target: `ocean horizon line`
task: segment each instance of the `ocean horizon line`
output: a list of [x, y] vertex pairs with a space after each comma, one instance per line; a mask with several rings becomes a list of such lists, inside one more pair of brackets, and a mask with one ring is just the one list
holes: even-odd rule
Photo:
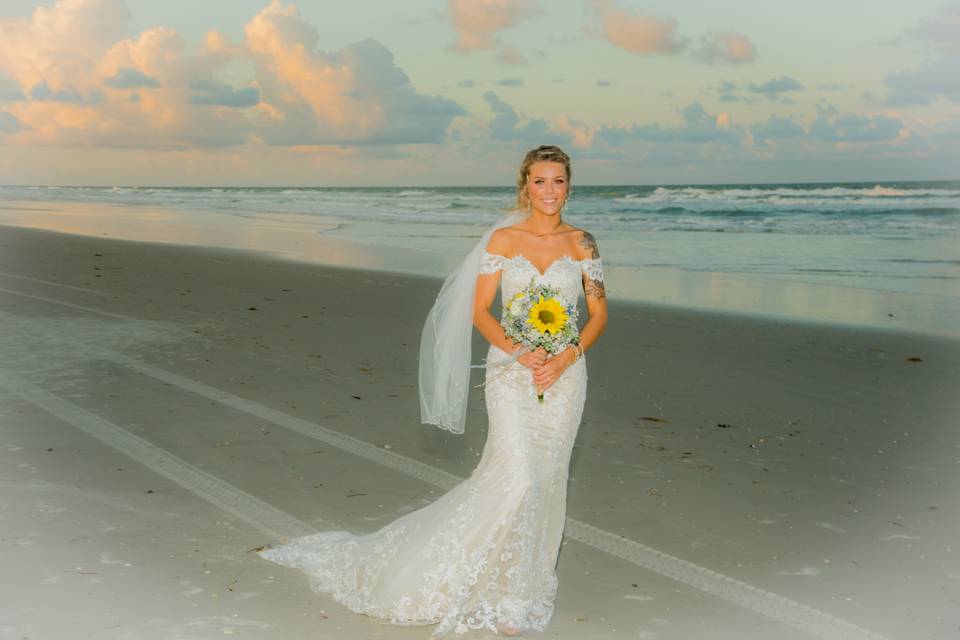
[[[205, 184], [201, 185], [181, 184], [18, 184], [0, 183], [0, 188], [75, 188], [106, 189], [116, 188], [193, 189], [374, 189], [439, 189], [462, 188], [513, 188], [514, 184], [450, 184], [446, 185], [404, 184], [380, 185], [347, 184], [337, 185], [273, 185]], [[828, 181], [823, 180], [805, 181], [710, 182], [688, 182], [602, 183], [574, 182], [574, 186], [593, 187], [663, 187], [668, 186], [703, 187], [731, 187], [748, 186], [752, 187], [775, 186], [802, 186], [825, 185], [836, 186], [878, 184], [897, 184], [901, 185], [947, 183], [960, 182], [960, 176], [952, 178], [909, 179], [875, 179]]]

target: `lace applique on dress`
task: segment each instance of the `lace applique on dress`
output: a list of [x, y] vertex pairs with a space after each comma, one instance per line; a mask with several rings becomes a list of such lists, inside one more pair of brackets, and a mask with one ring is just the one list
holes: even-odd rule
[[506, 258], [503, 256], [489, 253], [484, 251], [482, 255], [480, 270], [480, 274], [488, 274], [497, 272], [501, 269]]
[[595, 258], [586, 258], [581, 260], [582, 271], [587, 275], [589, 279], [595, 282], [603, 282], [604, 278], [601, 257]]

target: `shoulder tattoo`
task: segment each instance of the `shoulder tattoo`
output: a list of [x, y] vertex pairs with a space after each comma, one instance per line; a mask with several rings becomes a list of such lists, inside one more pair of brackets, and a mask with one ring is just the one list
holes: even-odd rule
[[588, 231], [584, 231], [579, 241], [579, 244], [590, 252], [590, 258], [595, 259], [599, 257], [599, 251], [597, 243], [594, 237]]

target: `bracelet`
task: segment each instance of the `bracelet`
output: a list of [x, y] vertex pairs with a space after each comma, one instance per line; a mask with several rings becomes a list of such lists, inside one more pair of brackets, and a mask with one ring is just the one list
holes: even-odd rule
[[584, 354], [583, 346], [579, 344], [575, 344], [573, 345], [576, 350], [576, 354], [574, 362], [578, 361]]

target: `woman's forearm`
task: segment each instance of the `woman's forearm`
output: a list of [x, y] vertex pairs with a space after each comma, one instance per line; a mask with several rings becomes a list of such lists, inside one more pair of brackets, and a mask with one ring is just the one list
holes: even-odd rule
[[585, 353], [599, 338], [605, 329], [607, 321], [606, 316], [593, 315], [583, 327], [580, 333], [579, 343]]
[[490, 312], [488, 309], [480, 309], [474, 313], [474, 324], [487, 341], [507, 353], [512, 353], [518, 349], [519, 345], [507, 337], [503, 328]]

